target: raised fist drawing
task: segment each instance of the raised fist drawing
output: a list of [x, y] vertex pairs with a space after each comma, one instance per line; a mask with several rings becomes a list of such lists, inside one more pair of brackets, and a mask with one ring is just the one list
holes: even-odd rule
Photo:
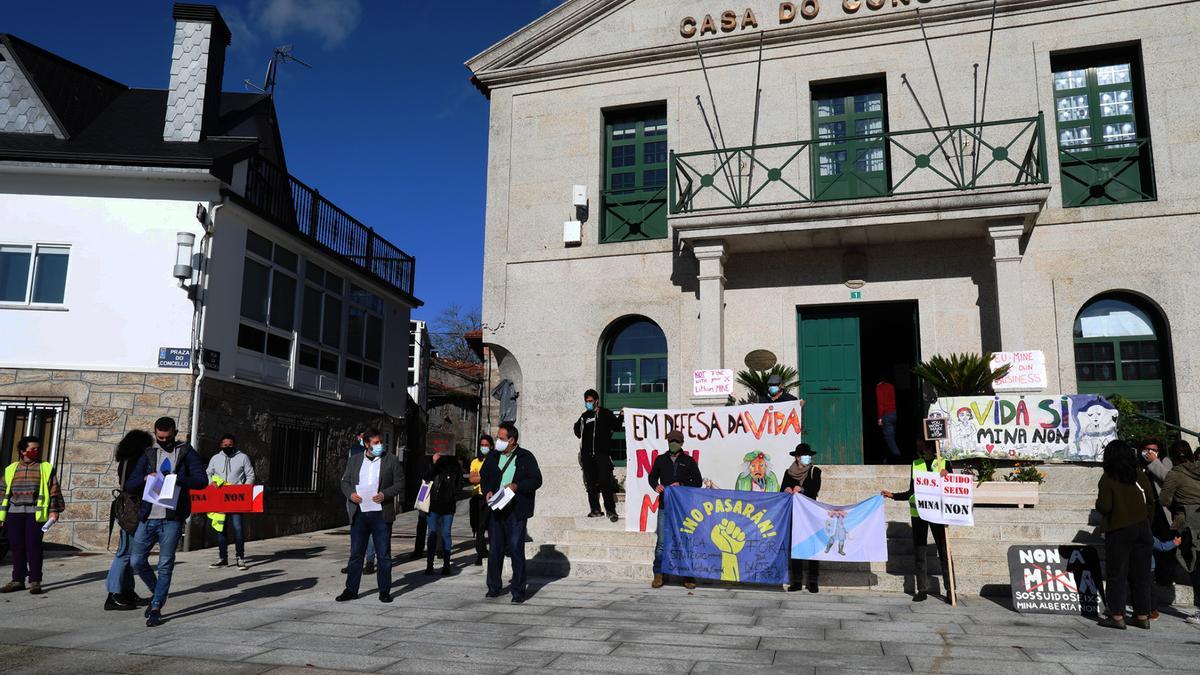
[[721, 579], [727, 581], [740, 581], [740, 573], [737, 561], [737, 556], [744, 547], [746, 536], [742, 529], [728, 519], [724, 519], [712, 528], [710, 536], [715, 546], [722, 554], [722, 574]]

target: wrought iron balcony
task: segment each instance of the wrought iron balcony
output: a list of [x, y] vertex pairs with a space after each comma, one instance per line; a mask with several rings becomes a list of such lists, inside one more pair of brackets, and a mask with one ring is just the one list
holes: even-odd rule
[[1068, 145], [1060, 144], [1059, 155], [1064, 207], [1070, 207], [1148, 201], [1156, 199], [1152, 146], [1149, 138], [1133, 138], [1099, 143]]
[[248, 159], [245, 188], [242, 198], [264, 217], [369, 274], [381, 282], [411, 297], [414, 289], [415, 259], [404, 252], [322, 196], [314, 189], [306, 185], [267, 159], [257, 156]]
[[845, 199], [864, 199], [1046, 184], [1048, 180], [1043, 117], [1035, 117], [915, 130], [900, 131], [671, 154], [668, 189], [670, 213], [675, 214], [798, 204]]

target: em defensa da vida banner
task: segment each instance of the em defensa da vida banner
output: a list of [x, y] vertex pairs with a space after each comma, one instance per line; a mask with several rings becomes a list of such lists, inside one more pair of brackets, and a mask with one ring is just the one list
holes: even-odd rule
[[672, 430], [679, 430], [684, 436], [683, 450], [697, 461], [706, 488], [758, 492], [779, 492], [780, 480], [793, 459], [789, 454], [802, 439], [802, 403], [792, 402], [735, 406], [662, 410], [625, 408], [624, 415], [627, 454], [626, 503], [627, 531], [655, 532], [658, 503], [657, 493], [650, 489], [648, 478], [655, 458], [669, 451], [665, 436]]
[[1118, 413], [1114, 405], [1101, 396], [1090, 394], [1041, 394], [1037, 395], [1004, 395], [940, 398], [930, 405], [927, 417], [948, 419], [948, 435], [941, 448], [943, 456], [949, 459], [984, 458], [1053, 461], [1101, 461], [1105, 444], [1115, 439]]

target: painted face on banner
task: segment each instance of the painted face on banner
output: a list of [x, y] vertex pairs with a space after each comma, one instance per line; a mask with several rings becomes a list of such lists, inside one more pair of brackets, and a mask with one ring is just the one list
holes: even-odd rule
[[750, 474], [755, 480], [760, 481], [764, 479], [768, 471], [768, 465], [766, 460], [763, 455], [760, 454], [750, 462], [749, 467]]

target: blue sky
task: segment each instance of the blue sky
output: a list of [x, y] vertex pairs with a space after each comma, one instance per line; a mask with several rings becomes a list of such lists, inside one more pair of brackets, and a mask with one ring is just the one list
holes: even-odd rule
[[[487, 146], [487, 100], [472, 87], [463, 62], [558, 4], [556, 0], [239, 0], [217, 3], [234, 36], [225, 66], [225, 91], [245, 91], [245, 78], [260, 84], [274, 46], [293, 43], [295, 55], [314, 66], [310, 70], [296, 64], [283, 65], [278, 76], [276, 100], [290, 172], [417, 258], [416, 295], [427, 304], [413, 316], [430, 319], [453, 302], [468, 308], [480, 305]], [[172, 3], [166, 0], [55, 0], [48, 2], [4, 2], [0, 14], [0, 28], [132, 87], [166, 88], [173, 35]]]

